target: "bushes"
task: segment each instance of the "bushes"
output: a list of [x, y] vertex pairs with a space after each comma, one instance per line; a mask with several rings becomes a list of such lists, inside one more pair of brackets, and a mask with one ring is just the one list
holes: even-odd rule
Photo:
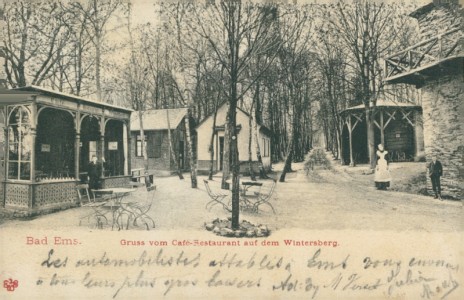
[[314, 170], [315, 165], [316, 166], [320, 166], [324, 169], [331, 169], [331, 164], [329, 160], [328, 160], [325, 152], [324, 149], [320, 148], [314, 148], [306, 155], [305, 159], [304, 168], [307, 174], [310, 170]]

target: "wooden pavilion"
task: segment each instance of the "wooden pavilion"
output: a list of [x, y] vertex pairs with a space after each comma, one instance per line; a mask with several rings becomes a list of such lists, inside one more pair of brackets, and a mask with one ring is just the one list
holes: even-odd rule
[[[423, 140], [422, 117], [422, 110], [420, 106], [408, 103], [397, 103], [392, 101], [378, 100], [374, 116], [374, 141], [375, 145], [382, 143], [389, 152], [389, 161], [411, 161], [424, 151]], [[367, 163], [369, 159], [367, 132], [367, 125], [365, 119], [365, 108], [363, 104], [346, 109], [340, 113], [343, 124], [342, 137], [342, 163], [347, 164], [354, 165], [358, 163]]]
[[96, 155], [101, 165], [101, 187], [120, 186], [130, 181], [130, 156], [128, 152], [130, 141], [130, 116], [132, 110], [103, 103], [34, 86], [29, 86], [13, 90], [0, 92], [4, 124], [4, 150], [3, 167], [0, 177], [0, 207], [28, 215], [76, 206], [78, 202], [76, 187], [81, 180], [87, 180], [87, 166], [92, 156]]

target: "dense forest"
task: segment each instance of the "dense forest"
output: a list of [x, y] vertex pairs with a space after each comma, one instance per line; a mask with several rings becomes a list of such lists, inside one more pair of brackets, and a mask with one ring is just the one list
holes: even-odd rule
[[[142, 114], [145, 109], [187, 107], [191, 117], [198, 122], [212, 114], [225, 102], [229, 105], [228, 120], [226, 127], [226, 156], [225, 177], [232, 175], [234, 203], [238, 205], [238, 154], [235, 136], [236, 124], [235, 115], [237, 106], [250, 114], [250, 122], [266, 125], [274, 135], [271, 144], [272, 162], [285, 161], [285, 167], [280, 180], [284, 182], [286, 172], [291, 170], [292, 162], [302, 161], [309, 150], [316, 145], [323, 145], [336, 159], [340, 157], [342, 123], [338, 113], [350, 106], [363, 104], [365, 108], [371, 163], [375, 164], [373, 137], [374, 131], [372, 116], [378, 99], [387, 98], [400, 102], [414, 102], [418, 99], [414, 87], [400, 85], [385, 86], [383, 82], [383, 58], [417, 42], [418, 30], [415, 20], [407, 16], [416, 8], [413, 4], [376, 1], [338, 1], [290, 4], [279, 1], [173, 1], [149, 3], [140, 1], [111, 0], [61, 1], [46, 0], [42, 1], [6, 1], [1, 8], [3, 15], [3, 50], [5, 57], [5, 71], [9, 88], [35, 85], [132, 108]], [[240, 153], [240, 160], [247, 160], [247, 153]]]

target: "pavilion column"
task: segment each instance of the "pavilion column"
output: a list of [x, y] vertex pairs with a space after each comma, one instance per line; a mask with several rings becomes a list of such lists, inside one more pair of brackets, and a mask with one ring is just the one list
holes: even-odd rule
[[101, 166], [101, 177], [104, 177], [105, 172], [104, 167], [103, 161], [104, 157], [104, 152], [105, 138], [104, 134], [101, 134], [100, 139], [99, 148], [100, 148]]
[[103, 178], [105, 173], [103, 159], [104, 159], [105, 139], [105, 118], [103, 115], [100, 120], [100, 141], [98, 144], [98, 148], [97, 153], [101, 162], [101, 172], [100, 177]]
[[35, 182], [36, 172], [35, 173], [36, 165], [36, 159], [35, 155], [36, 151], [35, 152], [36, 146], [36, 139], [37, 133], [36, 128], [31, 128], [30, 137], [31, 135], [31, 157], [30, 159], [31, 169], [30, 173], [31, 179], [34, 183]]
[[80, 181], [80, 142], [81, 144], [80, 135], [80, 122], [81, 118], [80, 109], [81, 105], [79, 102], [78, 106], [78, 110], [75, 116], [75, 128], [76, 132], [75, 137], [75, 155], [74, 159], [75, 169], [75, 179]]
[[416, 157], [420, 155], [424, 150], [424, 141], [423, 122], [422, 115], [419, 111], [415, 111], [414, 114], [414, 125], [415, 123], [414, 129], [415, 149], [415, 155]]
[[8, 175], [7, 172], [8, 168], [7, 167], [9, 159], [9, 148], [8, 124], [9, 126], [8, 113], [6, 106], [3, 111], [4, 115], [4, 124], [3, 128], [4, 132], [4, 155], [3, 164], [4, 180], [8, 179]]
[[128, 153], [128, 149], [129, 149], [128, 145], [130, 145], [130, 125], [128, 126], [124, 121], [123, 126], [123, 137], [124, 165], [124, 175], [128, 175], [129, 174], [130, 166], [130, 161]]
[[[4, 146], [3, 169], [2, 171], [4, 175], [3, 181], [6, 181], [8, 178], [8, 172], [7, 174], [8, 166], [7, 168], [8, 161], [8, 157], [9, 153], [8, 148], [8, 144], [9, 140], [8, 135], [8, 127], [7, 110], [5, 106], [4, 111], [4, 116], [5, 114], [3, 130], [4, 130]], [[5, 184], [4, 182], [0, 182], [0, 184], [4, 187], [0, 190], [2, 191], [2, 195], [0, 195], [0, 207], [5, 207]]]
[[353, 150], [352, 139], [352, 126], [351, 117], [349, 114], [348, 119], [348, 123], [349, 139], [349, 143], [350, 161], [350, 166], [354, 166]]
[[76, 132], [75, 139], [75, 178], [76, 180], [80, 180], [80, 132]]
[[34, 101], [31, 105], [31, 122], [32, 122], [30, 131], [31, 139], [31, 150], [30, 167], [31, 169], [30, 174], [32, 182], [35, 182], [36, 172], [35, 173], [36, 167], [36, 142], [37, 130], [38, 122], [37, 105]]

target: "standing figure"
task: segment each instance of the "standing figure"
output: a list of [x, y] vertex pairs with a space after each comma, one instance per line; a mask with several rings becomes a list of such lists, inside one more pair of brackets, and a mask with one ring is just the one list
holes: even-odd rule
[[375, 181], [375, 185], [377, 189], [385, 190], [386, 188], [390, 186], [391, 177], [388, 164], [385, 158], [385, 157], [388, 153], [388, 151], [384, 150], [383, 144], [379, 144], [378, 146], [378, 150], [376, 153], [378, 157], [377, 165], [376, 167], [374, 179]]
[[88, 172], [89, 188], [92, 189], [98, 189], [99, 187], [100, 169], [98, 164], [97, 163], [97, 159], [96, 155], [93, 155], [91, 160], [88, 165]]
[[433, 192], [434, 192], [435, 196], [436, 197], [433, 198], [442, 200], [441, 194], [441, 190], [440, 177], [441, 177], [443, 172], [442, 168], [442, 164], [437, 160], [437, 156], [436, 155], [432, 155], [432, 161], [429, 166], [428, 170], [428, 174], [431, 179]]

